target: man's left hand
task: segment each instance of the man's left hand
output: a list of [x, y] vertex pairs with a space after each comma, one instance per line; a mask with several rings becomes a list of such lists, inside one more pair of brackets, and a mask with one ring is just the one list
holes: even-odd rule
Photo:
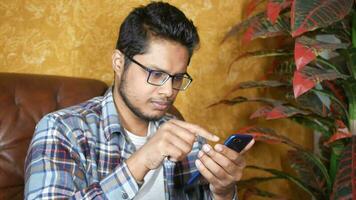
[[246, 165], [242, 154], [252, 147], [254, 140], [252, 140], [241, 153], [237, 153], [237, 152], [223, 145], [219, 144], [215, 145], [213, 149], [209, 144], [205, 144], [202, 149], [198, 154], [198, 158], [200, 158], [196, 160], [196, 165], [198, 169], [202, 175], [210, 184], [210, 190], [212, 191], [215, 200], [224, 199], [232, 199], [234, 195], [235, 191], [235, 186], [236, 182], [240, 180], [242, 176], [242, 172]]

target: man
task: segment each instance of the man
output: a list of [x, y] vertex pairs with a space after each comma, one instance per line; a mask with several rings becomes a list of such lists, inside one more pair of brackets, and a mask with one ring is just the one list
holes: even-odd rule
[[[117, 47], [112, 57], [112, 66], [115, 73], [114, 85], [104, 96], [94, 98], [81, 104], [46, 115], [38, 124], [28, 152], [26, 163], [26, 178], [25, 195], [26, 199], [139, 199], [231, 199], [236, 198], [235, 184], [241, 177], [244, 161], [240, 155], [227, 147], [218, 144], [214, 148], [205, 143], [205, 139], [216, 142], [220, 139], [211, 133], [196, 125], [178, 120], [166, 112], [172, 105], [179, 91], [187, 88], [193, 79], [186, 72], [194, 50], [199, 43], [199, 39], [195, 26], [180, 10], [166, 3], [154, 2], [144, 7], [135, 8], [121, 24]], [[199, 181], [189, 186], [185, 185], [187, 181], [198, 169], [206, 181]]]

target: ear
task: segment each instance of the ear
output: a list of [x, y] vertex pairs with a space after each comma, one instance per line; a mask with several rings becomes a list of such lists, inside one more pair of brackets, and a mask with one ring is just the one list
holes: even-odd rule
[[124, 55], [121, 51], [116, 49], [113, 54], [112, 57], [112, 67], [115, 73], [120, 76], [122, 73], [124, 69], [124, 64], [125, 62]]

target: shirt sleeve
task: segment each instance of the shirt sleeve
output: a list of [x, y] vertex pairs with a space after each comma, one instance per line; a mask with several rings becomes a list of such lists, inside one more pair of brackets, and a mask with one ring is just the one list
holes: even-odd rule
[[87, 169], [85, 161], [83, 161], [83, 156], [79, 152], [79, 147], [73, 144], [73, 134], [67, 134], [71, 130], [54, 117], [45, 116], [38, 124], [33, 138], [28, 151], [25, 166], [25, 199], [82, 199], [86, 200], [89, 199], [132, 199], [137, 193], [139, 188], [135, 180], [131, 174], [125, 162], [117, 166], [113, 172], [103, 179], [96, 181], [91, 179]]

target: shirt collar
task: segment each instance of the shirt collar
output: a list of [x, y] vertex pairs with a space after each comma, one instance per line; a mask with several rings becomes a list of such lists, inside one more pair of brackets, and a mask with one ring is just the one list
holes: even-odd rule
[[102, 112], [101, 117], [101, 126], [105, 136], [107, 140], [111, 139], [114, 133], [123, 133], [123, 128], [121, 125], [114, 101], [113, 94], [112, 89], [113, 91], [113, 87], [109, 87], [105, 94], [104, 93], [103, 99], [101, 103]]

